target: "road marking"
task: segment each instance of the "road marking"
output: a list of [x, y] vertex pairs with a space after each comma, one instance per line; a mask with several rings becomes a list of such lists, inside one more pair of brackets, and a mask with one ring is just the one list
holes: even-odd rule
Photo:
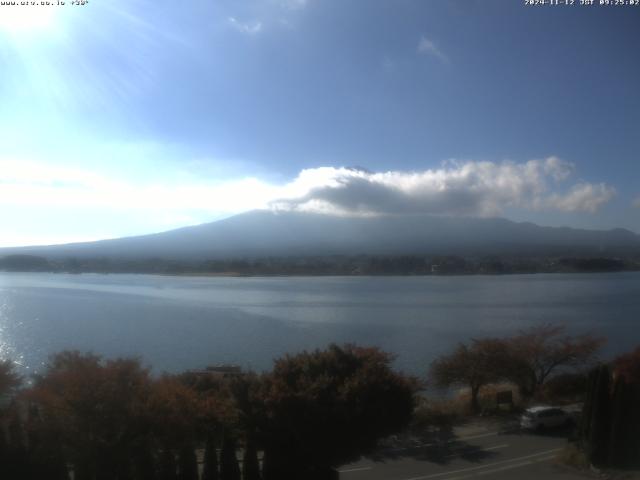
[[[370, 470], [374, 467], [368, 466], [364, 466], [362, 467], [356, 467], [347, 469], [343, 469], [337, 470], [341, 473], [346, 473], [362, 471]], [[480, 450], [482, 451], [488, 451], [503, 448], [509, 447], [509, 444], [503, 444], [502, 445], [498, 445], [487, 447]], [[451, 454], [446, 456], [446, 458], [458, 456], [465, 453], [463, 452]], [[474, 453], [476, 452], [471, 452]]]
[[[503, 448], [505, 448], [509, 446], [509, 444], [502, 444], [504, 445], [499, 445], [483, 448], [479, 450], [480, 451], [486, 451], [498, 449]], [[463, 451], [461, 452], [455, 453], [447, 455], [445, 458], [453, 457], [461, 455], [463, 455], [466, 453]], [[472, 451], [471, 454], [477, 453], [478, 451]]]
[[443, 472], [417, 477], [413, 477], [404, 480], [423, 480], [440, 477], [457, 473], [469, 472], [472, 471], [479, 470], [498, 465], [502, 465], [544, 455], [546, 455], [560, 451], [563, 448], [557, 448], [538, 453], [496, 462], [468, 468]]
[[498, 473], [504, 471], [511, 470], [509, 469], [519, 468], [537, 463], [554, 459], [557, 456], [553, 455], [548, 456], [537, 459], [530, 460], [512, 465], [505, 466], [494, 469], [478, 472], [468, 475], [447, 478], [446, 480], [462, 480], [475, 477], [482, 476], [494, 473]]
[[369, 466], [367, 467], [360, 467], [347, 469], [337, 470], [341, 473], [347, 473], [361, 471], [370, 470], [373, 468]]
[[458, 438], [450, 440], [449, 442], [462, 441], [471, 440], [479, 438], [482, 438], [490, 436], [498, 435], [499, 432], [489, 432], [491, 433], [480, 434], [472, 436]]
[[492, 450], [501, 448], [505, 448], [509, 446], [509, 444], [504, 444], [502, 445], [498, 445], [484, 448], [481, 450]]
[[417, 448], [438, 446], [444, 443], [446, 444], [470, 440], [492, 436], [498, 435], [500, 432], [489, 432], [491, 433], [480, 434], [466, 437], [454, 438], [441, 442], [423, 443], [408, 447], [403, 447], [387, 449], [384, 451], [393, 452], [398, 452], [407, 450], [411, 450]]

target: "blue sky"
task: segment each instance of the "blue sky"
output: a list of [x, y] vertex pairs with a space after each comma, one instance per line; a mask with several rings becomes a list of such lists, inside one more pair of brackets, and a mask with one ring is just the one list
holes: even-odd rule
[[290, 209], [344, 215], [365, 215], [418, 213], [499, 216], [545, 224], [595, 228], [625, 227], [640, 232], [640, 7], [526, 6], [520, 1], [322, 0], [192, 0], [188, 2], [133, 0], [92, 0], [85, 6], [0, 7], [0, 246], [68, 242], [146, 233], [210, 221], [254, 208]]

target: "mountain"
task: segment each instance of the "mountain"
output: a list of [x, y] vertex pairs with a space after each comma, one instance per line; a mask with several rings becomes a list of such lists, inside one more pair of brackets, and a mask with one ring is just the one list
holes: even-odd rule
[[530, 223], [518, 223], [499, 218], [449, 217], [423, 215], [351, 218], [305, 213], [253, 211], [215, 222], [149, 235], [66, 245], [11, 248], [0, 249], [0, 255], [23, 254], [43, 256], [52, 259], [71, 258], [113, 258], [124, 259], [157, 258], [187, 260], [245, 257], [377, 254], [467, 254], [502, 254], [525, 255], [549, 254], [566, 255], [611, 255], [640, 252], [640, 236], [627, 230], [619, 229], [604, 231], [549, 227], [543, 227]]

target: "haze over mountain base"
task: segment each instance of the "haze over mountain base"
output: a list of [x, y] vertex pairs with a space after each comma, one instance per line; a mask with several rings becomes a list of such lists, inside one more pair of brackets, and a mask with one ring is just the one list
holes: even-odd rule
[[221, 259], [237, 257], [354, 255], [410, 255], [414, 254], [445, 255], [505, 254], [512, 255], [547, 254], [604, 254], [611, 255], [640, 252], [640, 236], [628, 230], [618, 229], [603, 231], [539, 226], [531, 223], [518, 223], [500, 218], [484, 218], [419, 215], [364, 217], [342, 217], [308, 213], [252, 211], [215, 222], [149, 235], [75, 244], [0, 249], [0, 255], [19, 254], [39, 255], [54, 259], [73, 257], [79, 258], [98, 257], [117, 259], [148, 258], [153, 257], [168, 259]]
[[605, 231], [537, 226], [531, 223], [518, 223], [499, 218], [452, 217], [423, 215], [364, 217], [343, 217], [305, 213], [254, 211], [219, 221], [150, 235], [76, 244], [0, 249], [0, 269], [23, 271], [49, 271], [232, 274], [421, 274], [444, 273], [511, 273], [634, 270], [640, 266], [640, 236], [627, 230], [619, 229]]

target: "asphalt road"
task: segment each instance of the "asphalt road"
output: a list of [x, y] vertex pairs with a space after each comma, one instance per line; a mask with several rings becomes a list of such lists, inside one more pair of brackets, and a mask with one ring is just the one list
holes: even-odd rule
[[491, 479], [515, 479], [521, 480], [558, 479], [569, 480], [590, 478], [558, 464], [554, 459], [567, 443], [567, 432], [550, 432], [546, 434], [538, 434], [522, 432], [516, 427], [506, 428], [493, 424], [474, 425], [456, 429], [440, 438], [432, 438], [414, 446], [408, 447], [389, 448], [380, 452], [371, 458], [364, 458], [359, 462], [345, 466], [340, 469], [340, 480], [459, 480], [477, 477]]

